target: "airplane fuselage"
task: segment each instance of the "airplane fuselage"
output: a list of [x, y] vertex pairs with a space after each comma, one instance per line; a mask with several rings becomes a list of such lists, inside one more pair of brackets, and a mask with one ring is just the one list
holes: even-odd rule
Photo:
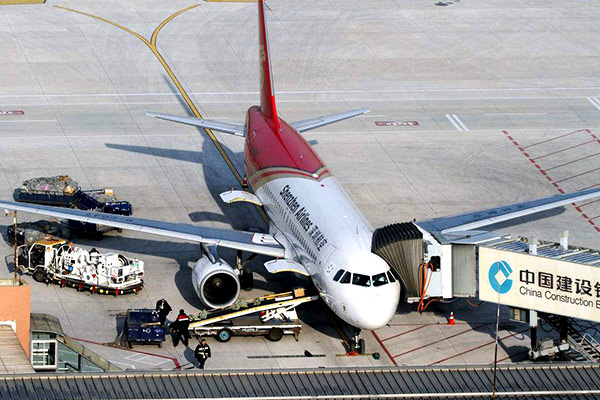
[[248, 110], [246, 124], [245, 166], [249, 184], [262, 203], [275, 228], [275, 236], [286, 248], [286, 257], [304, 265], [324, 301], [338, 316], [353, 326], [363, 329], [377, 329], [387, 324], [396, 311], [400, 293], [399, 283], [393, 279], [386, 262], [370, 251], [373, 229], [311, 146], [304, 138], [283, 120], [279, 120], [279, 128], [261, 113], [259, 107], [252, 107]]

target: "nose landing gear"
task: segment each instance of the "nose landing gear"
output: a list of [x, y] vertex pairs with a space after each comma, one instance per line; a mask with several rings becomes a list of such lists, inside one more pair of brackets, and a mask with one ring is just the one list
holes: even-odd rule
[[350, 340], [349, 347], [349, 352], [355, 352], [359, 354], [364, 354], [366, 350], [366, 347], [364, 339], [360, 338], [361, 329], [357, 328], [352, 328], [352, 339]]

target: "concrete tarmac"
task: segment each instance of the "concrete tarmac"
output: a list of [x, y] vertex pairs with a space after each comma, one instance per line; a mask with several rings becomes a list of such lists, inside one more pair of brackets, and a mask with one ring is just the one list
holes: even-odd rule
[[[600, 185], [600, 48], [598, 44], [600, 5], [596, 2], [465, 0], [438, 7], [435, 1], [330, 0], [303, 2], [270, 0], [267, 13], [279, 113], [289, 121], [368, 106], [373, 112], [305, 134], [373, 226], [464, 212]], [[231, 169], [242, 171], [243, 139], [215, 133], [213, 138], [197, 129], [145, 117], [145, 110], [242, 122], [247, 108], [258, 102], [257, 27], [256, 4], [230, 2], [49, 0], [45, 5], [0, 6], [0, 173], [0, 197], [7, 200], [24, 179], [67, 173], [85, 188], [114, 187], [118, 195], [134, 204], [134, 216], [225, 228], [266, 228], [263, 220], [252, 206], [221, 203], [218, 194], [240, 184]], [[276, 344], [261, 338], [235, 338], [228, 344], [211, 343], [214, 355], [207, 368], [272, 368], [349, 365], [487, 364], [493, 361], [494, 306], [471, 307], [463, 302], [434, 305], [421, 315], [403, 305], [388, 328], [363, 334], [371, 351], [381, 352], [382, 358], [344, 356], [340, 337], [318, 302], [298, 310], [305, 324], [299, 343], [288, 337]], [[190, 350], [172, 347], [139, 349], [155, 356], [101, 346], [116, 339], [120, 325], [118, 315], [128, 308], [152, 307], [157, 299], [165, 296], [174, 308], [194, 312], [203, 308], [190, 285], [191, 267], [199, 256], [198, 245], [128, 232], [111, 234], [100, 242], [80, 240], [76, 244], [136, 256], [146, 261], [146, 288], [138, 295], [115, 298], [84, 294], [32, 282], [32, 311], [59, 316], [65, 332], [124, 368], [169, 369], [191, 360]], [[497, 228], [506, 233], [555, 241], [568, 228], [571, 243], [598, 248], [600, 202], [591, 202]], [[525, 325], [508, 323], [504, 309], [499, 356], [503, 362], [523, 361], [529, 344]], [[260, 257], [255, 260], [256, 289], [242, 296], [250, 298], [308, 283], [295, 276], [268, 276]], [[454, 311], [460, 324], [445, 326], [450, 309]], [[0, 251], [9, 266], [12, 249], [2, 244]], [[0, 269], [0, 277], [12, 275], [8, 266]], [[323, 357], [297, 357], [307, 351]], [[233, 262], [234, 253], [222, 252]]]

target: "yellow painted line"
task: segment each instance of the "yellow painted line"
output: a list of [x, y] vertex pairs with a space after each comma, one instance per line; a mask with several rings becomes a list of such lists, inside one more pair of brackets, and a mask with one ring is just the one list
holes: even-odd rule
[[176, 17], [190, 10], [200, 6], [201, 4], [202, 3], [197, 3], [182, 9], [173, 14], [161, 22], [155, 29], [152, 34], [150, 43], [151, 42], [152, 46], [156, 46], [156, 44], [157, 38], [159, 33], [166, 24]]
[[331, 309], [325, 304], [325, 312], [331, 324], [334, 328], [340, 337], [345, 343], [348, 347], [350, 344], [350, 340], [340, 325], [336, 315], [334, 315]]
[[43, 4], [47, 1], [45, 0], [0, 0], [0, 5], [12, 5], [31, 4]]
[[[136, 37], [140, 40], [150, 49], [171, 79], [174, 84], [186, 103], [193, 113], [196, 118], [203, 118], [185, 90], [157, 48], [158, 35], [164, 26], [176, 17], [192, 9], [199, 7], [202, 3], [198, 3], [182, 9], [169, 16], [158, 25], [152, 33], [150, 41], [138, 33], [122, 25], [102, 17], [74, 9], [56, 5], [53, 7], [86, 16], [114, 26]], [[243, 179], [239, 172], [216, 137], [212, 130], [205, 128], [206, 132], [239, 184], [243, 187]], [[262, 218], [267, 225], [269, 220], [261, 207], [255, 205], [255, 207]]]
[[65, 7], [57, 5], [54, 5], [53, 7], [75, 13], [89, 17], [109, 24], [114, 26], [124, 31], [133, 35], [142, 41], [148, 46], [150, 47], [150, 42], [145, 38], [136, 32], [119, 24], [104, 18], [78, 10]]

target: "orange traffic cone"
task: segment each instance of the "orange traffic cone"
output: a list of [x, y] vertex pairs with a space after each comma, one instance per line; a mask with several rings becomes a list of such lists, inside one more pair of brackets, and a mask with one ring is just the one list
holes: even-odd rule
[[452, 310], [447, 324], [450, 325], [455, 325], [455, 320], [454, 315]]

